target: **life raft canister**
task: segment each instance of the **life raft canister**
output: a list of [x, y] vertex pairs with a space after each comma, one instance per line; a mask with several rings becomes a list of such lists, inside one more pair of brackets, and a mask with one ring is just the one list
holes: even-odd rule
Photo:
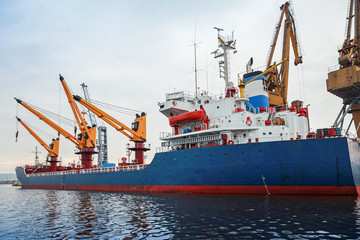
[[174, 127], [179, 125], [188, 123], [198, 121], [204, 118], [205, 114], [205, 111], [203, 110], [199, 110], [195, 111], [189, 112], [174, 116], [169, 117], [169, 122], [171, 127]]

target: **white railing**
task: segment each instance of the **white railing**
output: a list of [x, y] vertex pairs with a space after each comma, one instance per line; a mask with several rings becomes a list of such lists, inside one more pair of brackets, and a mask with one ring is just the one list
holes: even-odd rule
[[160, 139], [166, 138], [172, 136], [173, 134], [169, 132], [160, 132]]
[[142, 164], [140, 165], [131, 165], [118, 167], [98, 168], [85, 169], [71, 170], [64, 171], [48, 172], [29, 174], [27, 174], [27, 177], [38, 176], [48, 176], [65, 175], [80, 174], [99, 173], [111, 172], [128, 171], [136, 171], [141, 170], [147, 167], [149, 165], [147, 164]]
[[340, 69], [340, 65], [334, 65], [336, 66], [332, 66], [328, 68], [328, 73], [331, 72], [335, 71]]
[[[169, 147], [157, 147], [156, 149], [156, 153], [158, 153], [167, 152], [171, 150], [171, 148]], [[167, 141], [166, 143], [168, 143]]]

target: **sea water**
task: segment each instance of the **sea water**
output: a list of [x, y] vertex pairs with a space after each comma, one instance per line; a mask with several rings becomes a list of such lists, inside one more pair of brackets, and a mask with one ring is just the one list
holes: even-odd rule
[[354, 196], [286, 196], [264, 195], [215, 195], [181, 194], [150, 194], [77, 191], [23, 189], [6, 185], [0, 185], [0, 239], [82, 239], [86, 238], [93, 239], [360, 239], [360, 199]]

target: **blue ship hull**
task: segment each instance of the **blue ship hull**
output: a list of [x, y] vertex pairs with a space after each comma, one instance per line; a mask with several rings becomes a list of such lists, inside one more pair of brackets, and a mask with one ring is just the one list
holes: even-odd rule
[[22, 188], [35, 188], [81, 190], [115, 191], [134, 192], [179, 192], [210, 193], [291, 194], [335, 194], [354, 195], [358, 194], [360, 179], [360, 153], [359, 144], [353, 140], [341, 137], [340, 138], [313, 139], [229, 145], [181, 150], [161, 153], [157, 153], [151, 163], [144, 170], [71, 174], [48, 176], [26, 176], [23, 168], [16, 168], [17, 179], [22, 183]]

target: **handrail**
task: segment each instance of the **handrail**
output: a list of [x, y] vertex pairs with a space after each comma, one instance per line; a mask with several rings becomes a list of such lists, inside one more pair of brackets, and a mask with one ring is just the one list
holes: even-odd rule
[[63, 175], [80, 174], [99, 173], [113, 172], [128, 171], [136, 171], [144, 169], [149, 165], [147, 164], [141, 164], [139, 165], [130, 165], [118, 167], [99, 168], [85, 169], [80, 169], [63, 171], [49, 172], [26, 174], [27, 177], [44, 176], [52, 176]]

